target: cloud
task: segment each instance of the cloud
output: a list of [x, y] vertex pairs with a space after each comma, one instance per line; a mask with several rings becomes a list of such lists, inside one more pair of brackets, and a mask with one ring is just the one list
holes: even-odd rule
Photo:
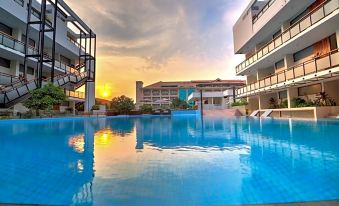
[[[232, 27], [250, 0], [129, 0], [65, 0], [96, 33], [98, 38], [98, 70], [98, 84], [109, 84], [117, 92], [112, 92], [115, 96], [118, 92], [130, 94], [134, 93], [134, 81], [138, 79], [151, 83], [155, 81], [180, 79], [182, 80], [216, 78], [235, 78], [234, 66], [243, 58], [233, 55], [233, 40]], [[114, 75], [119, 73], [119, 77], [107, 75], [113, 71]], [[127, 76], [123, 73], [129, 72]]]

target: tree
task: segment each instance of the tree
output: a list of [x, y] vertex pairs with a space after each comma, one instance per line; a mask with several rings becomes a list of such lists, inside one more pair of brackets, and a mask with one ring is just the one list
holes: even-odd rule
[[142, 111], [144, 113], [152, 113], [153, 111], [153, 107], [150, 105], [145, 105], [147, 104], [143, 105], [140, 107], [140, 111]]
[[187, 102], [179, 99], [180, 98], [176, 98], [172, 100], [170, 107], [174, 109], [187, 109], [189, 106]]
[[67, 100], [67, 98], [62, 88], [58, 87], [51, 83], [49, 83], [43, 87], [30, 92], [31, 97], [24, 103], [25, 106], [30, 109], [36, 111], [36, 115], [39, 116], [39, 110], [49, 110], [49, 111], [53, 109], [53, 105], [57, 105], [62, 103]]
[[117, 112], [121, 114], [127, 114], [135, 108], [134, 100], [131, 98], [127, 97], [123, 95], [119, 97], [114, 97], [111, 102], [111, 109], [115, 112]]

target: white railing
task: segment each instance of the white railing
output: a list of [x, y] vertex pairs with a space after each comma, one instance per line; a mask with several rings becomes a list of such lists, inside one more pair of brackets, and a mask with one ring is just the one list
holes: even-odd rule
[[254, 54], [245, 60], [236, 67], [236, 73], [238, 74], [243, 71], [247, 69], [248, 67], [264, 57], [269, 54], [274, 50], [281, 47], [283, 45], [293, 39], [299, 34], [305, 31], [305, 30], [321, 20], [339, 8], [338, 0], [327, 0], [321, 4], [311, 11], [297, 22], [290, 26], [287, 30], [283, 32], [265, 45]]

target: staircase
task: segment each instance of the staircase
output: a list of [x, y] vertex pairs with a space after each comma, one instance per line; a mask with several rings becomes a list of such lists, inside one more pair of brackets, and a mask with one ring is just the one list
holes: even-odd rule
[[[34, 80], [26, 81], [12, 85], [9, 87], [2, 88], [0, 91], [0, 108], [8, 108], [14, 106], [14, 105], [27, 99], [30, 97], [30, 92], [38, 88], [38, 79], [32, 79]], [[66, 86], [71, 88], [74, 90], [80, 87], [84, 84], [87, 79], [87, 71], [83, 72], [75, 71], [76, 72], [55, 76], [53, 84], [59, 87], [65, 88]], [[46, 85], [51, 79], [46, 79], [42, 81], [42, 86]]]

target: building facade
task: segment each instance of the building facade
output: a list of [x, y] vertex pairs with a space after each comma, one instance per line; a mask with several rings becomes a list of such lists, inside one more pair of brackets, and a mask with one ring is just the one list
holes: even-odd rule
[[338, 51], [339, 37], [339, 0], [263, 0], [265, 1], [252, 0], [233, 27], [235, 54], [245, 54], [245, 60], [236, 67], [236, 74], [247, 77], [246, 85], [236, 91], [237, 98], [246, 98], [249, 103], [248, 107], [253, 111], [271, 108], [273, 102], [278, 105], [285, 103], [288, 109], [293, 108], [293, 101], [296, 97], [308, 101], [313, 101], [321, 92], [325, 92], [339, 104], [339, 92], [335, 89], [339, 87], [339, 55]]
[[[160, 108], [163, 106], [169, 106], [172, 100], [177, 98], [188, 103], [192, 107], [196, 104], [199, 108], [202, 100], [204, 105], [204, 109], [222, 109], [228, 107], [230, 102], [229, 100], [233, 99], [234, 91], [239, 88], [245, 85], [245, 82], [241, 80], [225, 80], [218, 79], [214, 80], [205, 80], [191, 81], [169, 82], [162, 82], [162, 81], [143, 87], [143, 82], [139, 81], [136, 82], [136, 102], [137, 108], [143, 105], [150, 105], [154, 108]], [[202, 92], [202, 98], [200, 97]]]
[[[55, 85], [63, 88], [69, 99], [61, 108], [65, 108], [70, 107], [74, 109], [76, 104], [81, 103], [85, 104], [85, 110], [89, 111], [95, 102], [96, 35], [80, 18], [63, 0], [42, 0], [38, 2], [37, 0], [8, 0], [0, 2], [0, 108], [6, 109], [11, 108], [18, 111], [23, 109], [22, 103], [29, 97], [29, 92], [35, 89], [42, 87], [50, 81]], [[85, 86], [85, 92], [80, 92], [79, 88]]]

